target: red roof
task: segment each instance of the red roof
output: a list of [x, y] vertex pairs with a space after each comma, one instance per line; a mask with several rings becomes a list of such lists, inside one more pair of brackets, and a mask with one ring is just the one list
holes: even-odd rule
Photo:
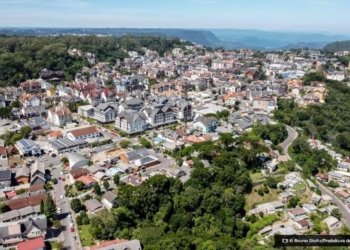
[[92, 134], [97, 133], [99, 132], [97, 128], [94, 126], [89, 126], [91, 127], [87, 127], [78, 129], [76, 129], [69, 132], [75, 137], [83, 136], [84, 135], [88, 135]]
[[16, 191], [12, 190], [14, 191], [7, 192], [5, 193], [7, 198], [10, 199], [16, 196], [16, 194], [17, 196]]
[[34, 239], [33, 239], [22, 242], [20, 242], [17, 246], [17, 250], [32, 250], [43, 249], [45, 247], [45, 243], [43, 237], [39, 237]]
[[127, 242], [127, 240], [117, 239], [116, 240], [112, 240], [108, 241], [100, 242], [98, 245], [90, 247], [90, 250], [95, 250], [103, 248], [110, 246], [114, 244], [125, 242]]
[[80, 181], [84, 183], [85, 186], [87, 186], [91, 184], [92, 183], [96, 183], [96, 181], [90, 176], [85, 175], [83, 176], [82, 176], [76, 179], [76, 181]]
[[0, 155], [6, 155], [7, 154], [6, 147], [4, 147], [0, 146]]

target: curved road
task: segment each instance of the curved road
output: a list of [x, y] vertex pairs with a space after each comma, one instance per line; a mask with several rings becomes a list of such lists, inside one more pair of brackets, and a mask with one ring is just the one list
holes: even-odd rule
[[[319, 181], [315, 180], [320, 190], [323, 195], [329, 195], [332, 199], [341, 212], [343, 217], [343, 222], [349, 229], [350, 227], [350, 211], [341, 199], [338, 198], [334, 193], [321, 183]], [[287, 125], [286, 124], [287, 133], [288, 131], [288, 136], [280, 145], [282, 149], [283, 155], [286, 155], [289, 160], [292, 158], [289, 156], [288, 149], [295, 139], [297, 139], [298, 135], [297, 131], [293, 128]], [[296, 163], [296, 168], [298, 168], [302, 172], [302, 168], [297, 164]]]
[[291, 157], [289, 155], [288, 150], [290, 146], [293, 142], [296, 138], [297, 140], [298, 135], [297, 131], [293, 128], [287, 125], [286, 124], [286, 129], [288, 133], [288, 137], [281, 143], [278, 145], [282, 148], [282, 152], [284, 156], [285, 154], [290, 161], [291, 159]]

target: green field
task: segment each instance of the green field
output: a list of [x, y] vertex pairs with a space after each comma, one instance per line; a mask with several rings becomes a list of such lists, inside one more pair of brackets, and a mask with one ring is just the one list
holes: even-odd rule
[[94, 245], [95, 243], [95, 242], [92, 236], [89, 231], [90, 227], [90, 225], [83, 225], [78, 227], [79, 229], [79, 233], [82, 244], [84, 247]]

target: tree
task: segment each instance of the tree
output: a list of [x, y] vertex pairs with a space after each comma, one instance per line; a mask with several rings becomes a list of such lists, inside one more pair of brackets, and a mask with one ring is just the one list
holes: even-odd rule
[[80, 211], [84, 210], [84, 207], [82, 203], [81, 204], [81, 200], [76, 198], [77, 199], [73, 199], [70, 204], [72, 209], [75, 213], [79, 213]]
[[47, 218], [53, 218], [54, 214], [55, 216], [56, 210], [56, 206], [54, 201], [51, 195], [49, 193], [44, 203], [44, 214], [45, 214]]
[[109, 180], [104, 180], [103, 185], [105, 189], [105, 190], [109, 190], [110, 185], [108, 181]]
[[62, 157], [60, 161], [61, 161], [62, 164], [67, 164], [69, 161], [67, 157]]
[[233, 135], [230, 133], [220, 133], [220, 140], [222, 144], [223, 144], [226, 149], [234, 142]]
[[336, 208], [331, 211], [331, 215], [338, 219], [339, 221], [342, 217], [342, 214], [338, 208]]
[[147, 138], [141, 137], [139, 140], [140, 144], [144, 147], [147, 148], [151, 148], [152, 146], [151, 142], [146, 139]]
[[85, 184], [81, 181], [76, 181], [75, 184], [75, 186], [78, 191], [82, 191], [85, 187]]
[[6, 204], [5, 202], [1, 202], [0, 205], [0, 212], [1, 214], [7, 212], [11, 210]]
[[129, 147], [130, 143], [131, 144], [129, 140], [123, 140], [119, 143], [120, 147], [124, 148], [124, 149]]
[[116, 186], [118, 186], [120, 182], [120, 178], [119, 174], [115, 174], [113, 177], [113, 181]]
[[290, 198], [287, 205], [288, 208], [294, 208], [298, 205], [299, 201], [299, 198], [296, 196], [294, 196]]
[[277, 188], [277, 184], [278, 182], [276, 178], [272, 176], [269, 176], [266, 180], [266, 185], [271, 188], [275, 188], [273, 189]]
[[337, 181], [331, 180], [328, 182], [328, 186], [334, 188], [338, 188], [339, 187], [339, 183]]
[[93, 186], [94, 191], [97, 196], [98, 194], [98, 196], [102, 194], [100, 186], [98, 183], [95, 183]]

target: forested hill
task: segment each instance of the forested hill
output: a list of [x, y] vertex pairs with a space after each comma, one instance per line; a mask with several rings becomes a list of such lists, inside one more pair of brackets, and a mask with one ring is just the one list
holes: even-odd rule
[[342, 41], [334, 42], [329, 44], [324, 47], [324, 50], [333, 52], [342, 51], [350, 51], [350, 40], [346, 40], [348, 41]]
[[333, 146], [345, 155], [350, 155], [350, 98], [349, 100], [350, 92], [350, 88], [345, 83], [334, 81], [327, 81], [327, 88], [329, 92], [325, 104], [319, 105], [310, 105], [304, 109], [299, 109], [293, 101], [285, 100], [280, 100], [278, 109], [275, 113], [275, 117], [280, 121], [289, 125], [302, 128], [309, 137], [332, 143]]
[[75, 73], [88, 64], [87, 60], [82, 57], [71, 57], [68, 53], [68, 48], [76, 48], [88, 52], [94, 53], [99, 61], [105, 61], [115, 63], [116, 59], [124, 59], [127, 55], [125, 51], [136, 51], [143, 54], [142, 46], [157, 51], [161, 56], [165, 52], [172, 49], [189, 43], [182, 42], [178, 39], [170, 39], [158, 37], [134, 37], [130, 36], [114, 37], [80, 36], [36, 37], [12, 37], [2, 36], [0, 39], [0, 86], [17, 85], [24, 80], [38, 77], [40, 71], [44, 68], [51, 70], [63, 70], [67, 80], [73, 79]]

